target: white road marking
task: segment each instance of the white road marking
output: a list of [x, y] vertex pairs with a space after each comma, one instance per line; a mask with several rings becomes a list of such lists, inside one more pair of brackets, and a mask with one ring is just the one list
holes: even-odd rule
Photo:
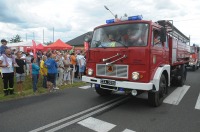
[[99, 108], [114, 102], [118, 100], [120, 100], [124, 98], [125, 97], [120, 97], [109, 101], [96, 106], [83, 111], [78, 113], [62, 119], [51, 123], [46, 125], [30, 131], [31, 132], [38, 132], [42, 130], [46, 129], [53, 126], [66, 121], [81, 115]]
[[129, 129], [125, 129], [125, 130], [121, 132], [135, 132], [137, 131], [133, 131]]
[[103, 121], [92, 117], [90, 117], [86, 119], [82, 121], [81, 121], [77, 123], [92, 130], [99, 132], [107, 132], [114, 128], [116, 125]]
[[200, 94], [199, 94], [195, 107], [195, 109], [199, 109], [200, 111]]
[[130, 97], [126, 97], [126, 98], [119, 100], [111, 104], [105, 106], [97, 110], [91, 112], [87, 114], [73, 120], [58, 126], [47, 131], [45, 132], [54, 132], [64, 128], [68, 126], [78, 122], [89, 117], [98, 113], [104, 111], [113, 107], [120, 104], [122, 102], [128, 99], [130, 99]]
[[183, 97], [186, 93], [190, 87], [191, 86], [188, 86], [184, 85], [183, 87], [179, 87], [174, 90], [170, 95], [165, 98], [163, 102], [166, 103], [170, 104], [177, 105], [179, 104]]
[[91, 88], [91, 85], [87, 85], [87, 86], [78, 87], [81, 89], [87, 89]]

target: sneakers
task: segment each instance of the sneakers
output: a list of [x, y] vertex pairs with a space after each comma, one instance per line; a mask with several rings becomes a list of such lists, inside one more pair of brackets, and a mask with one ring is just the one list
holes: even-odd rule
[[56, 87], [53, 87], [54, 90], [58, 90], [60, 88]]

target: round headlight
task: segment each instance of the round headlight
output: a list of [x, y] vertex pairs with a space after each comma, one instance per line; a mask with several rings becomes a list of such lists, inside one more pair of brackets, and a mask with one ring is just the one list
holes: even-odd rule
[[90, 77], [93, 73], [93, 71], [90, 67], [88, 70], [88, 75], [90, 75]]
[[132, 75], [132, 79], [134, 80], [138, 80], [140, 76], [141, 75], [137, 72], [133, 72]]

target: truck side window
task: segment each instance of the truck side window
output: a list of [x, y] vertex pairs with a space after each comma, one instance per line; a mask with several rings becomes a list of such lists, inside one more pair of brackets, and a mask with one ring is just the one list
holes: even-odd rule
[[160, 32], [158, 30], [154, 30], [153, 33], [153, 44], [156, 45], [162, 46], [162, 44], [160, 40]]

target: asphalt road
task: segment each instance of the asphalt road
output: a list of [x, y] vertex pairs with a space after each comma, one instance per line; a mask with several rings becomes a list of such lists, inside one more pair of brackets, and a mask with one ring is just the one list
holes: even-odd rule
[[[169, 87], [169, 95], [164, 103], [159, 107], [155, 108], [148, 105], [146, 94], [136, 97], [129, 97], [122, 95], [113, 95], [109, 97], [101, 97], [96, 94], [93, 88], [73, 88], [44, 95], [29, 97], [12, 101], [0, 102], [0, 132], [17, 132], [40, 131], [78, 132], [92, 132], [96, 131], [105, 132], [107, 131], [112, 132], [134, 132], [132, 131], [141, 132], [200, 132], [200, 109], [198, 103], [198, 98], [200, 94], [200, 70], [196, 71], [188, 71], [187, 81], [185, 86], [181, 88], [179, 87]], [[180, 97], [176, 100], [174, 99], [174, 95]]]

